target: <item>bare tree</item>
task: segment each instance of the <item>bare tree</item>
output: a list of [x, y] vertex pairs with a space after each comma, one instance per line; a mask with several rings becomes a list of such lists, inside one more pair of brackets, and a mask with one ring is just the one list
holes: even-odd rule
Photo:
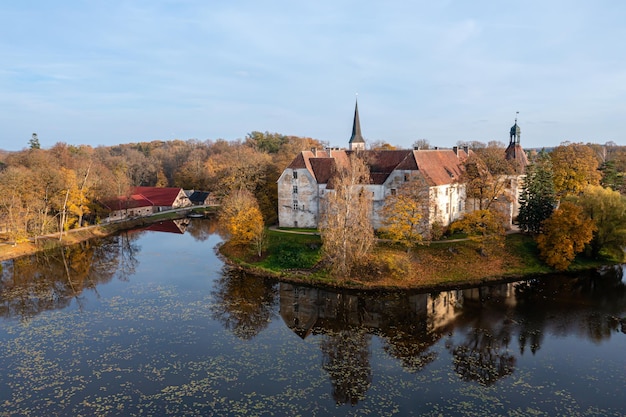
[[349, 166], [337, 168], [331, 183], [332, 190], [324, 202], [320, 226], [320, 232], [323, 244], [322, 251], [327, 261], [331, 264], [333, 272], [340, 276], [349, 276], [354, 265], [370, 252], [375, 240], [371, 219], [372, 202], [370, 193], [365, 186], [369, 183], [369, 169], [362, 159], [353, 154], [349, 160]]

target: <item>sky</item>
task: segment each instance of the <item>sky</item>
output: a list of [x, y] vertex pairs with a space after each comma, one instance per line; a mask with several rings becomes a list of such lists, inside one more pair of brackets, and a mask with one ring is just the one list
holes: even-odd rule
[[550, 147], [565, 141], [626, 144], [626, 134], [621, 128], [626, 111], [626, 3], [620, 0], [480, 1], [384, 1], [140, 0], [27, 0], [0, 2], [0, 150], [26, 149], [32, 133], [37, 133], [43, 149], [60, 142], [96, 146], [145, 141], [181, 139], [243, 139], [249, 132], [258, 131], [310, 137], [327, 142], [330, 146], [347, 147], [357, 98], [363, 136], [368, 142], [381, 141], [408, 148], [418, 139], [427, 139], [432, 146], [451, 147], [461, 141], [509, 141], [509, 131], [517, 114], [523, 147]]

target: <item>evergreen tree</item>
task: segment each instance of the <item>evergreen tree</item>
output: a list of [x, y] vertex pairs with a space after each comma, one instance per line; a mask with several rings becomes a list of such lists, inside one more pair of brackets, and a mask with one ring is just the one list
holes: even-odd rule
[[607, 160], [601, 165], [600, 170], [602, 173], [602, 177], [601, 184], [602, 186], [611, 188], [612, 190], [619, 191], [623, 189], [625, 180], [624, 179], [624, 172], [619, 171], [615, 160]]
[[29, 141], [29, 143], [30, 149], [40, 149], [40, 143], [38, 137], [36, 133], [33, 133], [31, 138]]
[[535, 163], [527, 167], [527, 173], [524, 183], [524, 187], [519, 199], [520, 205], [518, 219], [518, 223], [521, 230], [526, 232], [537, 233], [541, 232], [542, 222], [550, 217], [556, 206], [557, 202], [553, 178], [552, 164], [549, 155], [543, 150], [537, 157]]

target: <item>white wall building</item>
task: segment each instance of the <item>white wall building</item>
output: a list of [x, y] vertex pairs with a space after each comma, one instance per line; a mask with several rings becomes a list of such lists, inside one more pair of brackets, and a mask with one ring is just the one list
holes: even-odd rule
[[[424, 232], [430, 231], [429, 226], [436, 222], [445, 226], [462, 217], [465, 213], [477, 209], [470, 204], [466, 207], [466, 185], [460, 182], [463, 169], [463, 163], [471, 151], [466, 148], [440, 149], [388, 150], [365, 150], [361, 132], [357, 105], [355, 110], [352, 134], [349, 143], [349, 150], [337, 148], [315, 149], [300, 152], [283, 172], [278, 181], [278, 214], [280, 227], [294, 227], [317, 228], [319, 224], [321, 208], [326, 195], [333, 191], [331, 178], [336, 170], [348, 167], [351, 155], [356, 154], [366, 161], [370, 171], [369, 183], [360, 185], [371, 192], [373, 202], [372, 219], [375, 229], [381, 226], [380, 212], [388, 196], [395, 194], [403, 184], [419, 177], [421, 185], [427, 188], [428, 201], [423, 214]], [[519, 143], [519, 128], [516, 121], [515, 126], [511, 129], [512, 135], [511, 143], [505, 157], [520, 160], [521, 167], [528, 163]], [[509, 180], [515, 189], [507, 192], [513, 194], [513, 206], [507, 208], [510, 220], [516, 214], [519, 178], [513, 175]]]

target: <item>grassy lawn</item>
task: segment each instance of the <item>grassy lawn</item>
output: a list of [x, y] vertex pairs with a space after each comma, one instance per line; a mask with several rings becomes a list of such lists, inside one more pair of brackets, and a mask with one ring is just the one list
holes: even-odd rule
[[[506, 235], [505, 244], [499, 247], [481, 248], [479, 244], [470, 240], [453, 242], [442, 241], [420, 246], [410, 251], [402, 247], [386, 242], [379, 242], [368, 262], [361, 266], [353, 276], [348, 278], [331, 278], [326, 271], [316, 269], [314, 274], [307, 276], [307, 281], [311, 282], [320, 279], [326, 283], [346, 283], [359, 287], [415, 288], [446, 285], [478, 283], [486, 280], [554, 272], [539, 259], [535, 242], [530, 236], [519, 234]], [[268, 231], [268, 243], [266, 255], [258, 259], [248, 251], [225, 246], [225, 255], [249, 266], [263, 270], [278, 273], [284, 276], [301, 276], [303, 272], [315, 267], [321, 258], [321, 240], [319, 236], [288, 233], [277, 231]], [[589, 263], [582, 263], [589, 268]]]

